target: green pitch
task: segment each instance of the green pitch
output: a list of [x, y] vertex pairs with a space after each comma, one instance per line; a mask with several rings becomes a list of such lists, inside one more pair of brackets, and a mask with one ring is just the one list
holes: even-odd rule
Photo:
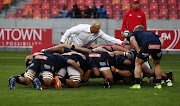
[[27, 86], [16, 84], [15, 90], [10, 90], [8, 87], [8, 79], [10, 76], [17, 75], [25, 71], [24, 58], [31, 52], [0, 52], [0, 106], [7, 105], [7, 106], [11, 105], [13, 106], [17, 105], [18, 106], [22, 105], [29, 106], [29, 105], [33, 106], [42, 105], [46, 106], [51, 105], [76, 105], [74, 106], [87, 105], [91, 106], [98, 105], [103, 105], [110, 106], [114, 105], [131, 106], [131, 105], [138, 106], [180, 106], [180, 55], [164, 55], [161, 62], [161, 66], [164, 73], [169, 71], [173, 71], [174, 73], [175, 80], [172, 87], [167, 87], [165, 83], [163, 86], [163, 89], [159, 90], [153, 88], [154, 84], [146, 84], [147, 79], [144, 79], [141, 90], [132, 90], [128, 88], [132, 85], [126, 85], [121, 82], [119, 82], [111, 87], [110, 89], [104, 89], [102, 83], [103, 78], [90, 79], [89, 82], [80, 84], [80, 88], [71, 88], [65, 87], [62, 89], [57, 89], [53, 88], [47, 89], [43, 89], [42, 91], [36, 90], [32, 86], [31, 84]]

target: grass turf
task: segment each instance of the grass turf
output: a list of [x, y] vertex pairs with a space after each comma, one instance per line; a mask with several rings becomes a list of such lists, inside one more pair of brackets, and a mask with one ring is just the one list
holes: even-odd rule
[[179, 102], [180, 94], [180, 69], [179, 65], [180, 61], [180, 55], [164, 54], [161, 62], [161, 66], [164, 73], [169, 71], [173, 71], [174, 73], [175, 80], [172, 87], [167, 87], [166, 84], [163, 84], [163, 89], [159, 90], [153, 88], [155, 84], [146, 84], [147, 79], [144, 79], [141, 90], [132, 90], [128, 88], [132, 85], [126, 85], [121, 82], [119, 82], [111, 87], [110, 89], [104, 89], [102, 83], [102, 78], [91, 79], [86, 83], [81, 83], [79, 88], [70, 88], [66, 87], [62, 89], [57, 89], [53, 88], [47, 89], [43, 89], [42, 91], [36, 90], [32, 86], [31, 84], [27, 86], [16, 84], [16, 89], [12, 90], [8, 89], [8, 78], [13, 75], [18, 75], [25, 71], [24, 58], [25, 60], [26, 55], [30, 54], [30, 52], [0, 52], [0, 105], [27, 105], [46, 105], [44, 106], [53, 105], [73, 105], [77, 106], [86, 105], [115, 105], [132, 106], [130, 105], [142, 106], [147, 105], [152, 106], [156, 105], [159, 106], [163, 105], [164, 106], [170, 106], [168, 105], [176, 106], [180, 105], [180, 100]]

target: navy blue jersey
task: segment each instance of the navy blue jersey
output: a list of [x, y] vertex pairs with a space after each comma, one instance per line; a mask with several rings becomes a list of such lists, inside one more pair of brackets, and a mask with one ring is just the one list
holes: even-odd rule
[[105, 67], [109, 67], [110, 66], [109, 63], [111, 57], [110, 56], [107, 52], [93, 52], [89, 54], [89, 58], [90, 56], [95, 62], [98, 68]]
[[124, 56], [114, 55], [113, 59], [112, 57], [111, 59], [111, 63], [110, 61], [111, 65], [120, 70], [129, 70], [130, 72], [131, 69], [132, 68], [123, 64], [124, 62], [124, 61], [128, 58]]
[[33, 55], [33, 59], [32, 62], [27, 69], [30, 69], [37, 73], [38, 73], [42, 72], [41, 73], [45, 71], [48, 71], [54, 74], [55, 71], [60, 69], [61, 68], [65, 67], [67, 64], [67, 60], [69, 59], [66, 59], [59, 55], [46, 54], [40, 53], [41, 54]]
[[136, 30], [132, 32], [131, 31], [130, 37], [134, 36], [135, 37], [137, 42], [140, 47], [143, 47], [141, 46], [147, 42], [153, 41], [157, 41], [160, 42], [159, 37], [161, 36], [154, 34], [156, 33], [148, 31], [142, 30]]

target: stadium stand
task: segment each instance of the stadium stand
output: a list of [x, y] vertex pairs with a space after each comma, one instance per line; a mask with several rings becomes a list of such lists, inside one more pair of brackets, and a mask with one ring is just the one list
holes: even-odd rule
[[[107, 12], [109, 16], [109, 18], [116, 19], [122, 19], [126, 11], [130, 9], [131, 7], [131, 0], [27, 0], [31, 2], [25, 2], [22, 8], [17, 8], [16, 7], [15, 12], [8, 13], [6, 17], [9, 18], [27, 18], [27, 14], [29, 18], [30, 17], [34, 18], [33, 14], [40, 14], [42, 19], [43, 17], [44, 16], [48, 16], [48, 19], [57, 15], [57, 11], [62, 10], [62, 8], [65, 4], [70, 12], [74, 4], [77, 4], [83, 15], [85, 8], [85, 6], [89, 6], [89, 8], [92, 8], [94, 4], [95, 4], [98, 9], [102, 4], [107, 10]], [[179, 19], [180, 17], [180, 0], [140, 0], [141, 9], [144, 13], [145, 11], [146, 19]], [[10, 0], [0, 0], [0, 9], [3, 9], [3, 5], [9, 5], [13, 2]], [[44, 15], [46, 14], [48, 14], [49, 15]], [[56, 10], [56, 12], [55, 12], [54, 10]]]

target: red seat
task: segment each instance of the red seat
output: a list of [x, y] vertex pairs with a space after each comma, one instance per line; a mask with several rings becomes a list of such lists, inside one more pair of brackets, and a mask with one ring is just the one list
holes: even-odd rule
[[161, 4], [167, 3], [167, 1], [165, 0], [159, 0], [158, 3]]
[[32, 8], [26, 8], [23, 14], [23, 15], [27, 16], [25, 15], [32, 15]]
[[50, 4], [58, 4], [58, 0], [50, 0]]
[[[89, 8], [92, 8], [93, 2], [93, 0], [86, 0], [85, 3], [86, 6], [89, 6]], [[95, 1], [95, 3], [96, 3], [96, 2]]]
[[111, 0], [103, 0], [103, 4], [110, 3], [111, 3]]
[[33, 4], [39, 4], [40, 2], [40, 0], [33, 0], [32, 3]]
[[77, 4], [78, 8], [81, 10], [85, 10], [85, 4]]
[[41, 9], [39, 8], [35, 9], [33, 9], [33, 15], [36, 14], [41, 14]]
[[[102, 0], [95, 0], [94, 2], [95, 4], [98, 3], [103, 3]], [[89, 1], [89, 0], [85, 0], [88, 1]], [[94, 0], [91, 0], [92, 1]]]
[[150, 19], [150, 18], [149, 14], [145, 14], [146, 19]]
[[77, 0], [76, 3], [79, 4], [84, 4], [85, 2], [85, 0]]
[[41, 18], [41, 14], [36, 14], [32, 16], [34, 17], [32, 18], [36, 19], [40, 19]]
[[24, 18], [24, 16], [22, 15], [17, 15], [14, 17], [19, 18]]
[[159, 14], [159, 10], [157, 9], [152, 10], [148, 11], [151, 13], [149, 14]]
[[42, 14], [42, 18], [48, 19], [49, 17], [50, 19], [50, 14]]
[[7, 18], [15, 18], [15, 14], [7, 14]]
[[58, 16], [59, 12], [59, 9], [53, 9], [51, 10], [52, 14], [52, 17], [54, 17]]
[[177, 14], [177, 10], [176, 9], [173, 9], [169, 10], [169, 15]]
[[42, 14], [50, 14], [50, 9], [43, 9], [42, 12]]
[[159, 3], [159, 9], [167, 9], [167, 3], [161, 3], [163, 4]]
[[42, 3], [49, 3], [49, 0], [42, 0]]
[[158, 3], [151, 3], [149, 9], [152, 10], [154, 9], [158, 9]]
[[20, 8], [18, 9], [16, 9], [16, 15], [22, 15], [24, 11], [24, 9]]
[[146, 14], [144, 15], [148, 14], [149, 16], [149, 9], [142, 9], [142, 11]]
[[38, 4], [33, 4], [33, 7], [34, 9], [41, 8], [41, 4], [40, 3]]
[[112, 4], [110, 3], [106, 3], [108, 4], [104, 4], [104, 8], [108, 9], [112, 9]]
[[155, 19], [153, 20], [159, 19], [159, 15], [157, 14], [150, 14], [150, 19]]
[[109, 19], [112, 19], [112, 9], [106, 9], [108, 16]]
[[114, 4], [112, 10], [121, 10], [121, 4]]
[[48, 3], [43, 3], [42, 5], [42, 9], [49, 9], [50, 8], [50, 4]]
[[24, 9], [28, 8], [32, 8], [32, 4], [31, 3], [27, 3], [24, 5]]
[[167, 15], [168, 9], [161, 9], [159, 15]]
[[120, 4], [120, 0], [112, 0], [112, 5], [119, 4]]
[[10, 0], [3, 0], [3, 3], [1, 4], [5, 5], [9, 5], [13, 2]]
[[58, 4], [67, 5], [67, 0], [59, 0]]
[[117, 14], [120, 15], [121, 14], [121, 10], [115, 10], [114, 9], [113, 14]]
[[113, 14], [114, 17], [112, 18], [117, 19], [122, 19], [120, 15], [118, 14]]
[[148, 4], [148, 0], [140, 0], [140, 4]]
[[102, 7], [103, 3], [97, 3], [95, 4], [97, 8], [100, 8], [101, 5]]
[[56, 4], [51, 4], [51, 9], [58, 9], [58, 5], [59, 6], [56, 2]]
[[178, 15], [176, 14], [171, 14], [170, 16], [169, 14], [169, 19], [174, 20], [178, 19]]
[[130, 8], [130, 4], [122, 4], [122, 10], [129, 10]]
[[176, 4], [176, 0], [168, 0], [168, 4]]
[[71, 11], [74, 5], [74, 3], [70, 3], [69, 5], [68, 3], [68, 9], [67, 7], [68, 11]]
[[131, 2], [128, 0], [122, 0], [121, 2], [122, 6], [123, 4], [127, 4]]
[[74, 3], [75, 5], [76, 1], [77, 0], [68, 0], [68, 5], [70, 3]]
[[179, 10], [180, 12], [180, 4], [179, 2], [177, 10]]
[[176, 3], [179, 4], [180, 2], [180, 0], [177, 0]]
[[177, 4], [176, 3], [174, 4], [169, 4], [168, 7], [169, 10], [176, 9], [177, 9]]
[[141, 7], [139, 8], [144, 9], [149, 9], [149, 4], [147, 3], [145, 4], [141, 4]]
[[167, 15], [159, 15], [159, 19], [167, 19]]
[[158, 3], [157, 0], [149, 0], [149, 3]]

